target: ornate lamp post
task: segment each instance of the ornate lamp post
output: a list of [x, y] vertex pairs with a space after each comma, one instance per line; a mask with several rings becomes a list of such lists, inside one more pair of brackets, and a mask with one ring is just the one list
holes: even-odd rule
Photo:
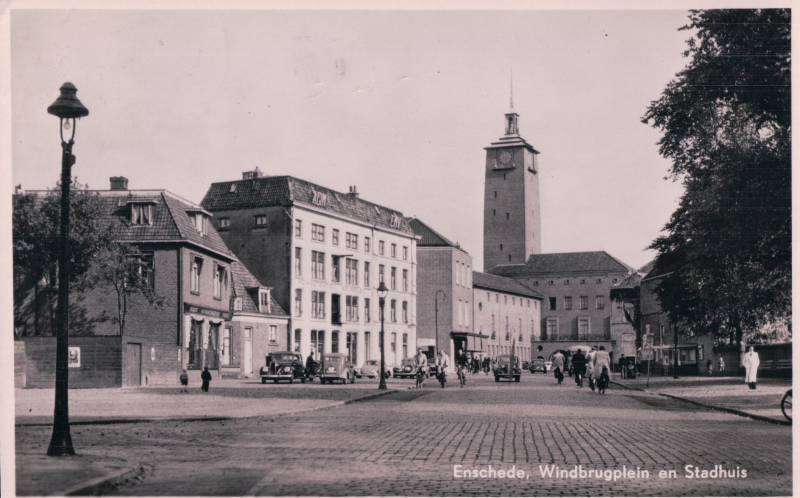
[[439, 300], [440, 292], [443, 298], [443, 303], [446, 296], [444, 290], [440, 289], [435, 292], [435, 337], [434, 360], [438, 357], [438, 322]]
[[380, 315], [380, 323], [381, 325], [379, 338], [380, 354], [380, 377], [379, 390], [386, 390], [387, 388], [385, 376], [386, 376], [385, 363], [384, 338], [384, 315], [385, 299], [388, 293], [388, 290], [382, 280], [377, 289], [379, 299]]
[[[47, 108], [47, 112], [59, 117], [62, 153], [59, 248], [58, 257], [58, 299], [56, 323], [57, 346], [56, 351], [55, 400], [53, 431], [47, 452], [48, 456], [75, 455], [71, 439], [68, 412], [68, 312], [69, 308], [70, 248], [69, 244], [71, 167], [75, 161], [75, 157], [72, 153], [77, 118], [88, 116], [89, 110], [76, 98], [77, 89], [72, 83], [66, 82], [60, 88], [60, 95], [53, 104]], [[65, 130], [69, 135], [69, 139], [65, 139]]]

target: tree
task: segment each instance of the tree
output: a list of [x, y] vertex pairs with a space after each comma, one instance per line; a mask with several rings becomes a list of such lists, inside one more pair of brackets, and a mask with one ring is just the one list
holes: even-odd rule
[[[55, 328], [55, 298], [57, 291], [58, 228], [61, 192], [59, 185], [44, 195], [18, 194], [13, 197], [13, 256], [15, 312], [15, 323], [23, 323], [32, 318], [34, 331], [26, 332], [32, 335], [52, 335]], [[74, 179], [70, 196], [71, 224], [70, 234], [71, 274], [70, 288], [78, 293], [92, 287], [93, 283], [88, 277], [88, 272], [95, 256], [113, 245], [114, 229], [106, 216], [101, 197], [89, 190]], [[70, 305], [71, 324], [71, 333], [78, 335], [89, 333], [91, 328], [91, 320], [79, 320], [83, 314], [79, 300]]]
[[659, 99], [650, 104], [642, 120], [664, 132], [658, 144], [661, 155], [672, 160], [670, 176], [686, 188], [679, 205], [659, 237], [649, 246], [657, 250], [656, 267], [667, 273], [657, 290], [662, 307], [674, 323], [692, 333], [712, 333], [721, 341], [740, 344], [744, 338], [766, 324], [780, 322], [788, 325], [791, 312], [791, 111], [790, 11], [785, 9], [691, 11], [688, 24], [680, 29], [693, 31], [685, 54], [691, 61], [667, 86]]
[[122, 243], [116, 243], [105, 249], [98, 255], [90, 273], [91, 277], [99, 283], [110, 286], [115, 292], [117, 300], [117, 315], [114, 321], [118, 326], [119, 334], [123, 336], [130, 301], [133, 296], [142, 296], [149, 305], [157, 308], [162, 306], [164, 299], [155, 292], [153, 278], [153, 263], [152, 256], [140, 252], [136, 246]]

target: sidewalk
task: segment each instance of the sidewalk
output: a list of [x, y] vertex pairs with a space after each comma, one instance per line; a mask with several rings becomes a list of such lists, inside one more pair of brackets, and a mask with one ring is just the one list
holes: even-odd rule
[[611, 378], [613, 383], [629, 388], [643, 390], [692, 402], [704, 406], [758, 419], [788, 424], [780, 409], [780, 402], [785, 392], [792, 387], [790, 379], [776, 379], [766, 378], [759, 380], [757, 390], [750, 390], [741, 377], [713, 377], [703, 376], [674, 378], [661, 376], [649, 378], [649, 387], [647, 377], [638, 377], [634, 379], [621, 379], [616, 375]]
[[[116, 431], [137, 425], [106, 429], [101, 425], [157, 421], [213, 420], [238, 419], [247, 417], [284, 415], [333, 407], [391, 393], [406, 387], [399, 382], [389, 383], [389, 391], [377, 391], [377, 381], [343, 385], [295, 384], [261, 385], [258, 380], [223, 379], [213, 382], [209, 393], [202, 393], [197, 386], [182, 394], [178, 387], [121, 389], [91, 389], [69, 390], [70, 425], [92, 425], [85, 430]], [[81, 447], [79, 456], [55, 458], [45, 456], [52, 423], [54, 400], [54, 389], [15, 389], [16, 428], [16, 467], [17, 495], [98, 495], [114, 483], [134, 479], [142, 479], [149, 467], [110, 455], [98, 447]]]

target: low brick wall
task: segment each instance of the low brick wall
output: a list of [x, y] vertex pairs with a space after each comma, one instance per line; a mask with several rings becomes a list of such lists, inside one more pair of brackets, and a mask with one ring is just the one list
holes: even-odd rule
[[[80, 366], [69, 368], [69, 388], [80, 388], [120, 387], [122, 382], [122, 366], [121, 343], [119, 336], [95, 336], [91, 337], [74, 337], [69, 339], [69, 347], [80, 347]], [[23, 343], [20, 347], [25, 354], [15, 354], [15, 382], [20, 377], [25, 388], [54, 388], [55, 379], [56, 337], [30, 337], [17, 342]], [[15, 353], [18, 349], [15, 343]]]

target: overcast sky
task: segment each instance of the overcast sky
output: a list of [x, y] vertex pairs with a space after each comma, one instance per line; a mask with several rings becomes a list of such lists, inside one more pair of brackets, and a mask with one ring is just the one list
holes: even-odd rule
[[472, 253], [476, 269], [482, 269], [482, 209], [485, 147], [501, 136], [509, 101], [509, 76], [513, 72], [515, 110], [520, 114], [521, 135], [541, 151], [542, 251], [549, 252], [604, 250], [637, 268], [654, 256], [644, 250], [668, 219], [682, 190], [679, 185], [664, 179], [670, 164], [657, 154], [658, 132], [639, 122], [646, 108], [687, 60], [681, 56], [689, 33], [677, 31], [686, 21], [686, 11], [370, 12], [256, 11], [15, 11], [11, 15], [13, 181], [27, 189], [53, 187], [59, 176], [60, 152], [56, 118], [45, 113], [63, 81], [73, 81], [91, 114], [77, 124], [75, 176], [93, 188], [107, 188], [110, 175], [128, 176], [131, 188], [164, 188], [199, 203], [211, 182], [240, 178], [241, 171], [258, 167], [268, 175], [289, 174], [341, 191], [356, 183], [363, 198], [423, 219]]

